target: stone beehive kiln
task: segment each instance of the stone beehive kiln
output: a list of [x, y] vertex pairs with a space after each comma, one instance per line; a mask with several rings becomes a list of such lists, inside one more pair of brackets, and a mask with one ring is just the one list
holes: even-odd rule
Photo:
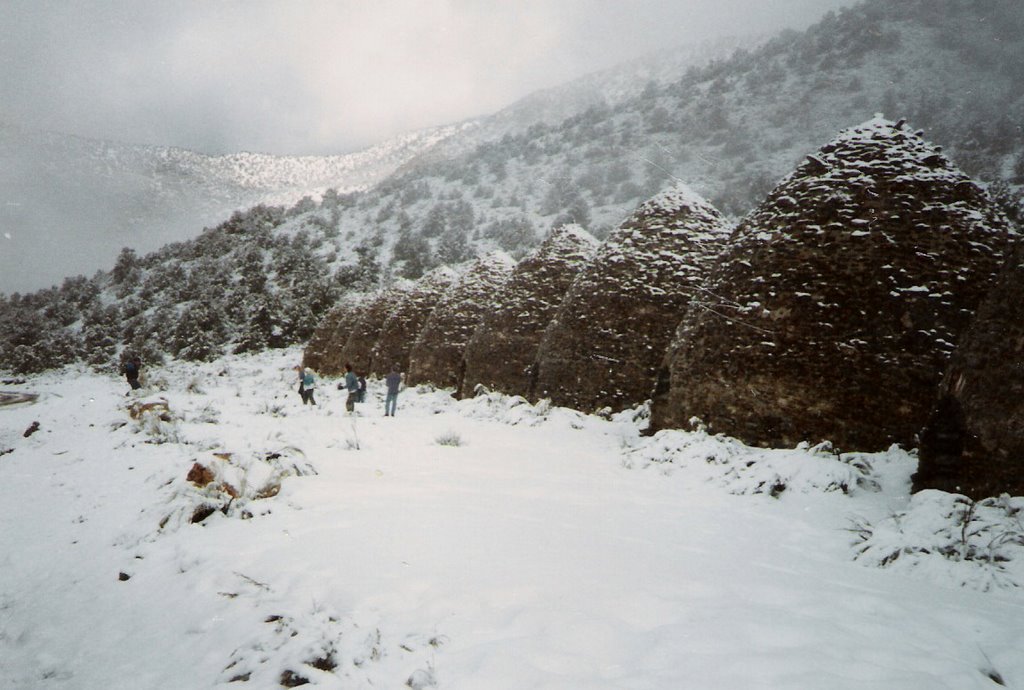
[[377, 342], [385, 321], [404, 294], [404, 287], [393, 287], [382, 291], [367, 301], [360, 314], [360, 318], [350, 325], [346, 342], [342, 352], [342, 365], [350, 362], [356, 372], [364, 375], [368, 373], [372, 364], [373, 349]]
[[729, 234], [729, 227], [719, 212], [682, 184], [643, 204], [598, 250], [594, 260], [580, 272], [545, 333], [537, 355], [538, 372], [534, 396], [589, 412], [607, 406], [619, 410], [649, 399], [657, 371], [685, 305], [701, 283]]
[[398, 366], [400, 371], [407, 371], [409, 366], [409, 358], [414, 342], [422, 330], [427, 320], [445, 293], [458, 278], [457, 272], [446, 266], [442, 266], [426, 274], [399, 299], [384, 322], [372, 351], [370, 373], [376, 375], [385, 375], [392, 366]]
[[366, 304], [366, 296], [360, 293], [347, 295], [324, 317], [312, 335], [303, 355], [303, 366], [309, 367], [323, 375], [337, 375], [343, 372], [343, 349], [347, 341], [349, 331], [361, 316]]
[[1024, 495], [1024, 247], [1019, 244], [994, 287], [982, 303], [975, 319], [953, 356], [942, 386], [939, 403], [922, 435], [919, 454], [919, 466], [913, 482], [915, 491], [929, 488], [964, 494], [976, 499], [1008, 493], [1014, 496]]
[[493, 308], [487, 311], [466, 347], [464, 355], [465, 372], [461, 389], [469, 395], [478, 385], [507, 394], [529, 396], [532, 370], [541, 338], [576, 275], [592, 259], [599, 242], [577, 225], [568, 225], [555, 229], [536, 251], [519, 262], [508, 281], [497, 293]]
[[473, 262], [462, 277], [445, 294], [428, 319], [411, 351], [408, 378], [408, 384], [432, 383], [436, 385], [458, 389], [462, 379], [462, 359], [465, 346], [484, 314], [493, 309], [496, 296], [500, 288], [509, 278], [516, 262], [503, 252], [493, 252]]
[[671, 355], [669, 392], [655, 399], [652, 427], [680, 426], [696, 416], [714, 431], [733, 435], [748, 443], [777, 446], [828, 439], [845, 449], [882, 449], [894, 442], [910, 443], [928, 415], [943, 370], [959, 336], [992, 281], [1008, 241], [1009, 225], [982, 190], [918, 135], [879, 117], [840, 135], [791, 174], [739, 225], [712, 279], [706, 299], [693, 305], [681, 324]]

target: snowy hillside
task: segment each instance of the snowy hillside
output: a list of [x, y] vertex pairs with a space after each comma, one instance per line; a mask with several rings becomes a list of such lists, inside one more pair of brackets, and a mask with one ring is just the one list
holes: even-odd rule
[[95, 140], [16, 127], [0, 122], [0, 277], [0, 293], [24, 292], [60, 283], [62, 278], [109, 267], [122, 246], [149, 252], [171, 242], [187, 240], [227, 218], [233, 212], [260, 204], [291, 205], [307, 194], [315, 198], [330, 187], [342, 194], [369, 189], [404, 165], [448, 140], [452, 144], [425, 159], [448, 158], [510, 133], [519, 133], [539, 122], [560, 122], [598, 103], [619, 102], [634, 95], [647, 83], [667, 83], [680, 77], [688, 67], [725, 55], [739, 40], [724, 40], [664, 52], [527, 97], [497, 114], [399, 136], [357, 153], [329, 156], [278, 156], [255, 153], [207, 155], [183, 149]]
[[[18, 374], [77, 361], [115, 367], [123, 347], [140, 350], [149, 362], [162, 355], [208, 360], [225, 351], [246, 351], [302, 342], [340, 296], [390, 287], [402, 278], [416, 279], [436, 266], [457, 264], [499, 248], [518, 259], [530, 253], [552, 227], [575, 222], [603, 239], [642, 203], [682, 180], [728, 216], [753, 209], [783, 175], [836, 134], [880, 110], [906, 114], [967, 175], [988, 185], [993, 198], [1018, 222], [1024, 170], [1024, 136], [1015, 125], [1024, 115], [1017, 75], [1024, 69], [1024, 40], [1011, 30], [1024, 22], [1017, 0], [996, 0], [983, 4], [949, 2], [940, 16], [922, 2], [894, 4], [870, 0], [800, 32], [783, 33], [757, 48], [687, 71], [675, 80], [648, 70], [640, 93], [623, 88], [628, 71], [609, 73], [605, 103], [554, 122], [530, 119], [526, 105], [462, 127], [437, 146], [418, 138], [408, 144], [427, 148], [363, 192], [324, 191], [321, 202], [303, 198], [290, 207], [261, 205], [232, 213], [192, 240], [169, 244], [149, 254], [123, 253], [102, 262], [111, 272], [65, 281], [60, 288], [0, 300], [0, 366]], [[103, 175], [78, 175], [34, 209], [45, 215], [46, 227], [32, 236], [31, 251], [46, 260], [27, 261], [26, 236], [18, 230], [30, 208], [13, 201], [0, 206], [6, 229], [0, 238], [1, 275], [33, 274], [99, 250], [103, 243], [82, 228], [99, 228], [122, 241], [126, 226], [110, 220], [114, 209], [158, 245], [161, 226], [150, 207], [186, 209], [203, 196], [190, 187], [169, 187], [156, 195], [149, 173], [135, 176], [113, 198], [97, 193]], [[268, 180], [253, 156], [220, 160], [218, 179], [237, 186]], [[39, 159], [26, 171], [0, 164], [0, 190], [16, 189], [27, 180], [58, 178], [62, 167]], [[569, 112], [587, 102], [572, 95], [595, 91], [570, 85], [550, 113]], [[273, 184], [289, 184], [296, 167], [282, 163]], [[81, 142], [82, 160], [99, 161], [105, 156]], [[328, 174], [308, 160], [294, 165], [317, 175]]]
[[1024, 99], [1016, 77], [1024, 68], [1024, 40], [1009, 27], [1024, 27], [1024, 14], [1016, 0], [999, 0], [985, 4], [948, 2], [940, 15], [926, 2], [891, 3], [872, 0], [827, 17], [804, 32], [785, 32], [758, 46], [689, 70], [674, 80], [640, 80], [644, 88], [623, 93], [620, 81], [609, 78], [607, 96], [580, 85], [537, 95], [481, 121], [414, 160], [365, 194], [339, 220], [343, 235], [365, 236], [368, 227], [403, 251], [417, 246], [415, 271], [399, 264], [397, 272], [412, 278], [446, 259], [442, 248], [460, 240], [482, 252], [498, 247], [522, 257], [552, 227], [573, 221], [603, 239], [641, 203], [679, 180], [689, 185], [729, 217], [739, 218], [755, 207], [773, 187], [805, 157], [841, 131], [881, 113], [894, 120], [908, 118], [969, 175], [984, 182], [1013, 218], [1021, 218], [1024, 177], [1024, 133], [1016, 125], [1024, 115]]
[[[756, 206], [767, 192], [805, 156], [839, 132], [880, 112], [893, 119], [910, 118], [969, 175], [985, 183], [1014, 219], [1024, 216], [1024, 134], [1017, 125], [1024, 115], [1018, 76], [1024, 68], [1024, 15], [1017, 0], [945, 3], [940, 14], [927, 2], [888, 3], [870, 0], [824, 19], [804, 32], [786, 32], [721, 59], [722, 45], [670, 52], [538, 93], [490, 116], [398, 140], [353, 157], [285, 159], [246, 154], [211, 158], [174, 150], [124, 147], [59, 137], [52, 141], [0, 127], [0, 277], [0, 292], [58, 283], [60, 277], [110, 265], [121, 246], [147, 252], [167, 242], [196, 236], [203, 227], [222, 222], [233, 211], [261, 203], [290, 203], [332, 185], [341, 190], [366, 189], [332, 221], [349, 249], [365, 241], [375, 243], [384, 265], [403, 253], [418, 260], [396, 259], [395, 272], [411, 279], [450, 259], [453, 245], [482, 253], [499, 247], [521, 258], [553, 227], [574, 221], [602, 239], [644, 201], [678, 180], [687, 183], [729, 217], [740, 217]], [[71, 268], [88, 259], [91, 269]]]
[[144, 370], [148, 387], [129, 397], [125, 381], [74, 369], [5, 383], [0, 410], [0, 468], [0, 686], [15, 690], [275, 687], [493, 689], [551, 688], [638, 689], [710, 688], [964, 690], [1024, 685], [1022, 499], [970, 503], [939, 491], [907, 496], [914, 457], [895, 448], [884, 454], [836, 454], [826, 447], [768, 451], [700, 433], [668, 432], [641, 438], [635, 410], [608, 420], [495, 395], [456, 402], [444, 391], [404, 390], [395, 419], [382, 417], [382, 392], [374, 383], [356, 418], [343, 416], [342, 395], [326, 380], [317, 390], [318, 407], [303, 407], [294, 389], [298, 350]]
[[766, 37], [746, 36], [721, 38], [654, 52], [614, 67], [589, 74], [561, 85], [537, 91], [491, 115], [473, 120], [462, 131], [440, 143], [433, 153], [451, 157], [466, 153], [483, 144], [499, 141], [507, 135], [516, 136], [535, 125], [557, 125], [592, 109], [619, 106], [635, 99], [646, 89], [663, 87], [678, 81], [692, 68], [704, 66], [716, 60], [724, 60], [739, 48], [751, 49], [765, 42]]

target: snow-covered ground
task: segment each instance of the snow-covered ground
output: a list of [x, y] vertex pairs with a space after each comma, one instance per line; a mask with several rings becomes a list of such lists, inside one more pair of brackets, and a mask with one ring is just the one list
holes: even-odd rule
[[1024, 686], [1024, 540], [1020, 536], [1021, 498], [971, 505], [938, 491], [907, 495], [915, 458], [898, 449], [871, 455], [835, 454], [825, 447], [764, 451], [700, 433], [667, 432], [643, 438], [633, 412], [609, 420], [493, 395], [457, 402], [441, 391], [403, 390], [396, 418], [385, 418], [379, 384], [354, 418], [344, 415], [343, 393], [322, 381], [315, 408], [301, 406], [292, 369], [301, 355], [293, 350], [148, 371], [148, 388], [127, 397], [125, 380], [76, 370], [44, 375], [4, 390], [39, 393], [39, 399], [0, 407], [0, 687], [17, 689], [262, 688], [308, 684], [335, 688], [568, 689], [767, 688], [987, 688]]

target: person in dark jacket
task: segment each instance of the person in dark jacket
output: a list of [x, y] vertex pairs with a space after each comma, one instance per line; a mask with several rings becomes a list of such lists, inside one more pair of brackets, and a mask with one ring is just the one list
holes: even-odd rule
[[397, 365], [394, 365], [385, 378], [386, 387], [385, 412], [385, 416], [395, 416], [398, 394], [402, 378]]
[[133, 355], [124, 363], [124, 371], [127, 380], [133, 391], [141, 387], [139, 379], [141, 368], [141, 360], [137, 355]]

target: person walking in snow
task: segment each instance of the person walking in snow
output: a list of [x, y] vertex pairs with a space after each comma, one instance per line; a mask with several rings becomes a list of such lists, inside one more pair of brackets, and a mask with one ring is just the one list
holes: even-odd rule
[[357, 400], [359, 387], [358, 379], [350, 363], [346, 363], [345, 368], [346, 372], [343, 383], [338, 385], [340, 389], [343, 384], [348, 393], [345, 405], [346, 409], [350, 414], [354, 412], [355, 404]]
[[299, 373], [300, 381], [299, 391], [304, 404], [308, 404], [317, 405], [314, 398], [315, 382], [315, 378], [311, 370], [308, 368], [301, 368]]
[[297, 373], [298, 387], [297, 391], [305, 404], [304, 371], [302, 365], [297, 365], [292, 369]]
[[385, 416], [390, 416], [394, 417], [397, 404], [397, 399], [402, 377], [396, 364], [385, 377], [386, 388], [385, 411]]
[[133, 390], [137, 390], [141, 386], [139, 379], [141, 368], [141, 360], [137, 355], [133, 355], [124, 363], [124, 371], [127, 381]]

